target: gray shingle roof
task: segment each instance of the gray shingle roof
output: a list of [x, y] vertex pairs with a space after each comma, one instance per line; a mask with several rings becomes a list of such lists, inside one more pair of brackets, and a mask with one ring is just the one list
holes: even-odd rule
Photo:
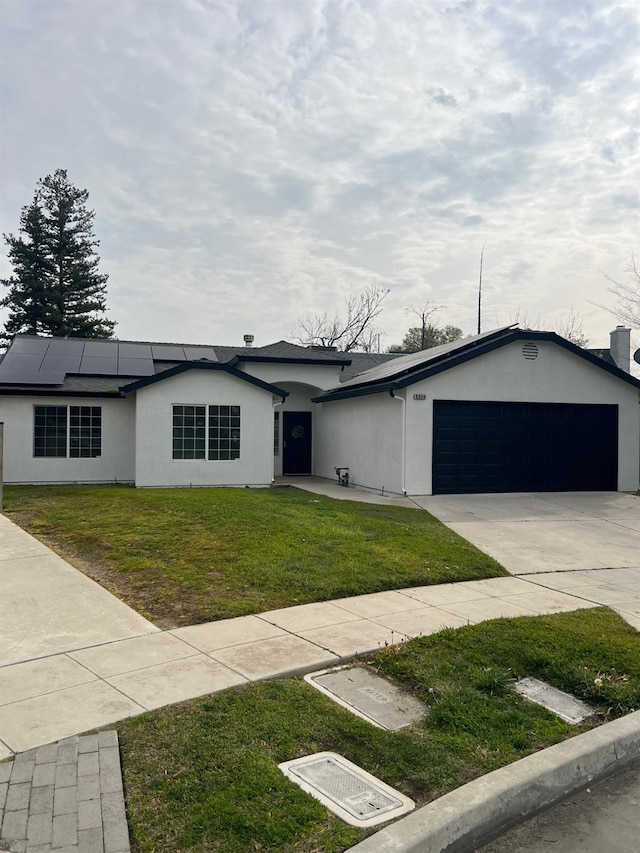
[[609, 348], [590, 348], [586, 350], [586, 351], [599, 358], [600, 358], [607, 363], [615, 366], [616, 364], [612, 356]]

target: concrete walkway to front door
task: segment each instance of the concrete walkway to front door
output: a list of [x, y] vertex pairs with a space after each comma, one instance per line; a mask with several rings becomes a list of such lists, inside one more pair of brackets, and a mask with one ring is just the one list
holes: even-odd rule
[[[294, 675], [328, 667], [405, 639], [495, 618], [562, 612], [604, 604], [612, 606], [632, 625], [640, 630], [640, 562], [605, 569], [576, 566], [574, 571], [549, 571], [461, 583], [403, 589], [295, 607], [162, 632], [0, 514], [0, 760], [21, 751], [110, 724], [151, 709], [252, 681]], [[633, 504], [618, 507], [611, 527], [640, 536], [634, 525]], [[382, 503], [409, 499], [385, 498], [335, 486], [336, 497]], [[497, 496], [474, 496], [475, 506], [486, 512]], [[425, 498], [426, 507], [438, 515], [448, 500]], [[618, 496], [601, 496], [600, 514], [609, 501], [612, 512]], [[521, 530], [541, 521], [528, 516], [519, 520]], [[527, 535], [520, 533], [520, 552], [527, 550]], [[472, 513], [470, 500], [455, 513]], [[484, 521], [485, 528], [514, 521]], [[317, 485], [317, 492], [326, 493], [326, 480]], [[478, 525], [477, 519], [450, 523]], [[630, 509], [628, 526], [620, 513]], [[564, 503], [569, 515], [580, 512]], [[614, 536], [611, 552], [620, 545]], [[455, 512], [450, 500], [447, 513]]]

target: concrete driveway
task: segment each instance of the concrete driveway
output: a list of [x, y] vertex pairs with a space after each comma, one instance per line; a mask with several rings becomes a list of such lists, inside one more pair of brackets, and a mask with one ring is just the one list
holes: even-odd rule
[[413, 497], [413, 502], [425, 509], [473, 544], [497, 560], [513, 575], [597, 569], [640, 568], [640, 497], [616, 492], [574, 492], [564, 493], [485, 494]]

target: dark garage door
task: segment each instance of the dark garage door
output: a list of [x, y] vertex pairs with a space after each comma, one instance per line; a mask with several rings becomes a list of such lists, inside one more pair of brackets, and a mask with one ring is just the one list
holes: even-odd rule
[[445, 401], [434, 401], [433, 494], [495, 492], [609, 490], [617, 490], [617, 462], [618, 408], [614, 405], [588, 405]]

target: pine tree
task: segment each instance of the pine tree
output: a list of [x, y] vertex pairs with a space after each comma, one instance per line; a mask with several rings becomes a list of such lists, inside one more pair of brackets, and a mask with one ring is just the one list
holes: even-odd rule
[[36, 198], [31, 204], [23, 208], [20, 219], [20, 231], [28, 236], [28, 240], [5, 235], [5, 239], [10, 245], [8, 256], [14, 268], [14, 275], [9, 279], [3, 280], [2, 284], [9, 287], [9, 294], [0, 304], [10, 307], [10, 315], [5, 327], [4, 336], [8, 339], [19, 333], [37, 334], [44, 331], [44, 325], [46, 305], [45, 288], [47, 277], [51, 272], [51, 265], [47, 262], [44, 234], [44, 215], [38, 202]]
[[105, 318], [107, 275], [98, 272], [100, 260], [94, 249], [100, 244], [93, 234], [94, 212], [87, 209], [88, 191], [76, 188], [68, 180], [66, 170], [58, 169], [55, 173], [39, 181], [32, 203], [23, 208], [20, 219], [20, 236], [4, 235], [9, 251], [8, 255], [13, 267], [13, 276], [0, 282], [10, 290], [0, 304], [9, 308], [9, 317], [5, 325], [4, 338], [9, 339], [20, 333], [60, 336], [104, 338], [112, 337], [115, 323]]

